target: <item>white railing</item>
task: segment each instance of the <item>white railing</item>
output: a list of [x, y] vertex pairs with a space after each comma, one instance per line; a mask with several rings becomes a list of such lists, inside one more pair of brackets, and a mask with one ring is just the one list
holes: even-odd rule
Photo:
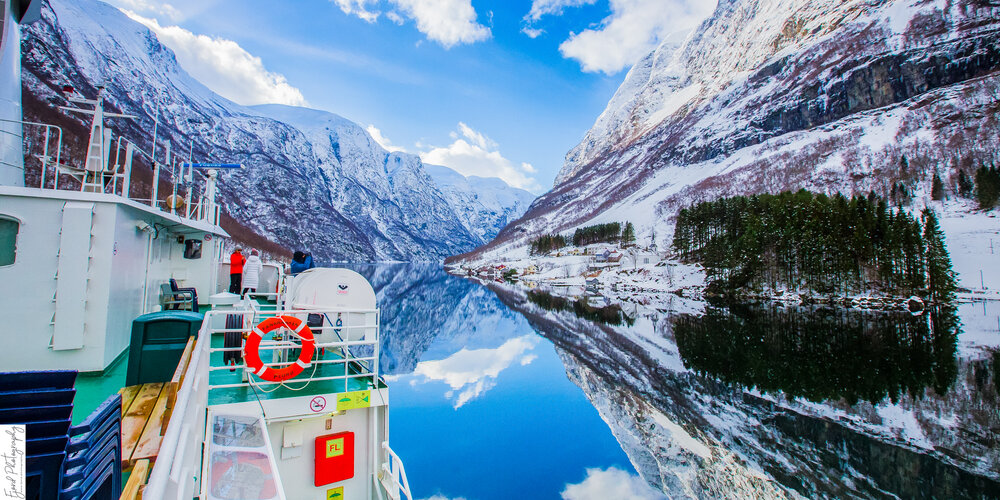
[[409, 500], [413, 498], [402, 461], [390, 447], [387, 441], [381, 444], [382, 448], [386, 454], [386, 461], [382, 463], [381, 468], [378, 474], [379, 480], [391, 500], [400, 500], [403, 494]]
[[182, 386], [178, 392], [175, 404], [158, 452], [158, 456], [150, 476], [143, 497], [168, 500], [190, 500], [198, 490], [197, 477], [201, 470], [201, 444], [205, 435], [208, 385], [207, 376], [209, 364], [208, 348], [211, 342], [208, 325], [210, 321], [205, 321], [202, 325]]
[[[304, 370], [299, 376], [282, 382], [273, 382], [248, 378], [246, 382], [217, 384], [208, 383], [210, 390], [252, 386], [256, 387], [324, 381], [357, 379], [368, 378], [373, 388], [378, 387], [379, 325], [379, 309], [357, 310], [333, 309], [278, 309], [262, 308], [253, 300], [245, 302], [250, 308], [225, 311], [212, 311], [206, 314], [205, 324], [211, 325], [216, 322], [211, 318], [224, 315], [243, 315], [243, 325], [239, 328], [209, 328], [206, 335], [249, 332], [264, 316], [292, 316], [305, 321], [310, 314], [322, 315], [324, 320], [322, 327], [309, 327], [316, 339], [314, 346], [317, 353], [323, 348], [341, 354], [337, 359], [322, 359], [315, 355], [311, 362], [312, 368]], [[287, 336], [282, 336], [277, 340], [263, 340], [258, 348], [260, 352], [270, 351], [276, 361], [262, 363], [268, 367], [283, 366], [293, 361], [285, 359], [290, 350], [299, 348], [300, 344], [294, 341], [290, 329]], [[316, 376], [316, 370], [322, 365], [345, 365], [344, 375]], [[208, 373], [225, 370], [246, 370], [245, 363], [237, 365], [231, 365], [210, 363]], [[208, 358], [213, 353], [242, 352], [243, 345], [236, 347], [206, 347]], [[360, 347], [371, 347], [371, 355], [356, 355], [351, 351]]]
[[[54, 129], [57, 133], [57, 142], [55, 150], [54, 166], [57, 170], [61, 160], [61, 155], [63, 131], [61, 127], [44, 123], [16, 120], [0, 119], [0, 122], [11, 123], [18, 123], [22, 125], [41, 127], [45, 130], [43, 142], [43, 150], [42, 154], [39, 158], [41, 162], [41, 170], [39, 187], [44, 189], [46, 176], [50, 158], [49, 153], [49, 145], [51, 141], [51, 134]], [[6, 132], [16, 136], [17, 135], [0, 129], [0, 131]], [[17, 138], [23, 140], [23, 134]]]
[[[161, 163], [130, 141], [119, 136], [114, 146], [110, 148], [116, 151], [114, 164], [103, 165], [100, 170], [92, 171], [62, 163], [61, 152], [62, 148], [63, 130], [59, 126], [43, 123], [18, 120], [0, 119], [0, 122], [39, 127], [44, 129], [41, 154], [36, 156], [41, 162], [39, 189], [45, 189], [48, 173], [51, 168], [53, 181], [50, 189], [59, 190], [59, 177], [61, 172], [81, 182], [81, 190], [86, 191], [90, 188], [101, 192], [110, 187], [109, 194], [118, 194], [124, 198], [143, 203], [160, 210], [160, 205], [164, 200], [158, 199], [158, 193]], [[191, 202], [194, 185], [189, 179], [186, 213], [177, 215], [189, 219], [202, 220], [214, 225], [218, 225], [221, 217], [221, 206], [214, 201], [214, 187], [210, 189], [206, 186], [205, 192], [201, 193], [195, 203]], [[132, 198], [130, 194], [132, 167], [132, 159], [134, 152], [146, 158], [154, 165], [154, 171], [150, 198]], [[49, 150], [53, 133], [56, 135], [54, 158]], [[0, 128], [0, 133], [12, 135], [23, 141], [23, 136]], [[102, 152], [105, 163], [110, 163], [110, 151]], [[172, 176], [170, 182], [174, 184], [174, 192], [178, 186], [178, 176]], [[205, 184], [214, 184], [215, 180], [209, 176]], [[212, 191], [212, 199], [205, 198], [208, 191]]]

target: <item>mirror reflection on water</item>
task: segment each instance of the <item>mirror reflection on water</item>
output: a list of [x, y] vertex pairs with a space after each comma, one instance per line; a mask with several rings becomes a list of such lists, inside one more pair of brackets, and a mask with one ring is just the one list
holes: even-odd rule
[[711, 304], [670, 296], [622, 304], [565, 292], [528, 291], [499, 283], [482, 284], [450, 275], [432, 264], [352, 265], [374, 285], [382, 312], [381, 366], [390, 384], [392, 447], [404, 458], [415, 498], [464, 499], [523, 498], [844, 497], [961, 498], [1000, 497], [1000, 404], [995, 370], [1000, 360], [999, 304], [975, 303], [920, 314], [738, 304]]

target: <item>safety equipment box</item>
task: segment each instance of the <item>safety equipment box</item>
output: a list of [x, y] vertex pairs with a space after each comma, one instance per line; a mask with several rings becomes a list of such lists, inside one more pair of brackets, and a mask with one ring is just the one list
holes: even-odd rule
[[349, 479], [354, 476], [354, 433], [349, 431], [317, 437], [315, 443], [315, 486], [321, 486]]

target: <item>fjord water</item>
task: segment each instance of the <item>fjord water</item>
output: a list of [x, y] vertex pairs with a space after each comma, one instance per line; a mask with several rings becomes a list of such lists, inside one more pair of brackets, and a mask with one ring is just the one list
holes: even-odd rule
[[375, 287], [382, 312], [381, 366], [390, 383], [391, 444], [404, 460], [415, 498], [596, 498], [627, 490], [654, 499], [661, 490], [673, 497], [723, 496], [806, 497], [1000, 497], [1000, 408], [996, 368], [1000, 362], [999, 306], [980, 302], [919, 315], [754, 305], [707, 304], [675, 297], [654, 299], [645, 304], [612, 305], [598, 298], [564, 300], [499, 284], [484, 285], [448, 275], [437, 265], [356, 265]]

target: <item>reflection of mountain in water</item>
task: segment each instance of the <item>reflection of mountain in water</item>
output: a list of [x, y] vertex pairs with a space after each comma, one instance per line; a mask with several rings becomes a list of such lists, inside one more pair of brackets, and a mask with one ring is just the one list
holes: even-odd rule
[[[737, 340], [718, 338], [720, 352], [698, 342], [712, 343], [712, 339], [694, 340], [698, 330], [676, 331], [670, 314], [652, 310], [638, 316], [633, 327], [616, 327], [588, 322], [569, 312], [548, 311], [531, 302], [517, 290], [494, 287], [502, 302], [520, 312], [557, 347], [571, 379], [582, 388], [608, 424], [644, 479], [677, 497], [772, 497], [801, 494], [810, 497], [881, 496], [957, 498], [962, 497], [1000, 497], [1000, 453], [995, 435], [1000, 425], [996, 388], [991, 379], [996, 359], [955, 359], [953, 334], [934, 332], [888, 320], [872, 319], [841, 318], [858, 331], [826, 332], [841, 337], [814, 349], [847, 350], [873, 357], [886, 356], [898, 364], [880, 362], [878, 369], [840, 358], [838, 368], [870, 377], [888, 377], [891, 382], [843, 388], [834, 369], [791, 360], [798, 350], [820, 357], [796, 339], [787, 347], [788, 334], [776, 335], [777, 325], [755, 345], [752, 337]], [[746, 373], [747, 360], [766, 360], [771, 349], [785, 361], [776, 358], [772, 375], [765, 364], [751, 364], [751, 378], [728, 377], [741, 385], [764, 385], [776, 391], [786, 379], [796, 381], [790, 388], [817, 399], [837, 395], [876, 396], [898, 392], [898, 405], [886, 400], [851, 404], [843, 400], [814, 403], [777, 394], [765, 395], [688, 371], [685, 362], [697, 365], [711, 360], [718, 373]], [[710, 353], [731, 353], [739, 366], [726, 370]], [[833, 319], [777, 318], [793, 325]], [[922, 359], [902, 369], [897, 366], [910, 354]], [[697, 352], [694, 362], [681, 358], [681, 353]], [[793, 373], [796, 368], [806, 371], [803, 384]], [[829, 388], [822, 389], [823, 377], [832, 375]], [[933, 390], [950, 386], [946, 395]], [[686, 337], [675, 344], [673, 336]]]
[[438, 263], [408, 263], [404, 264], [360, 264], [349, 266], [364, 276], [374, 287], [381, 312], [381, 328], [380, 369], [389, 374], [404, 374], [413, 372], [421, 358], [443, 359], [465, 348], [487, 347], [495, 348], [504, 344], [506, 340], [523, 334], [524, 319], [504, 306], [491, 291], [466, 280], [449, 276]]
[[918, 317], [907, 314], [823, 308], [785, 308], [737, 305], [729, 307], [708, 307], [704, 315], [683, 314], [672, 317], [674, 335], [685, 366], [700, 374], [710, 375], [732, 385], [754, 388], [767, 392], [779, 391], [790, 397], [803, 397], [814, 402], [843, 398], [852, 405], [861, 400], [877, 403], [888, 396], [895, 403], [904, 392], [919, 398], [928, 386], [943, 395], [956, 377], [955, 357], [958, 321], [954, 309], [938, 310]]

